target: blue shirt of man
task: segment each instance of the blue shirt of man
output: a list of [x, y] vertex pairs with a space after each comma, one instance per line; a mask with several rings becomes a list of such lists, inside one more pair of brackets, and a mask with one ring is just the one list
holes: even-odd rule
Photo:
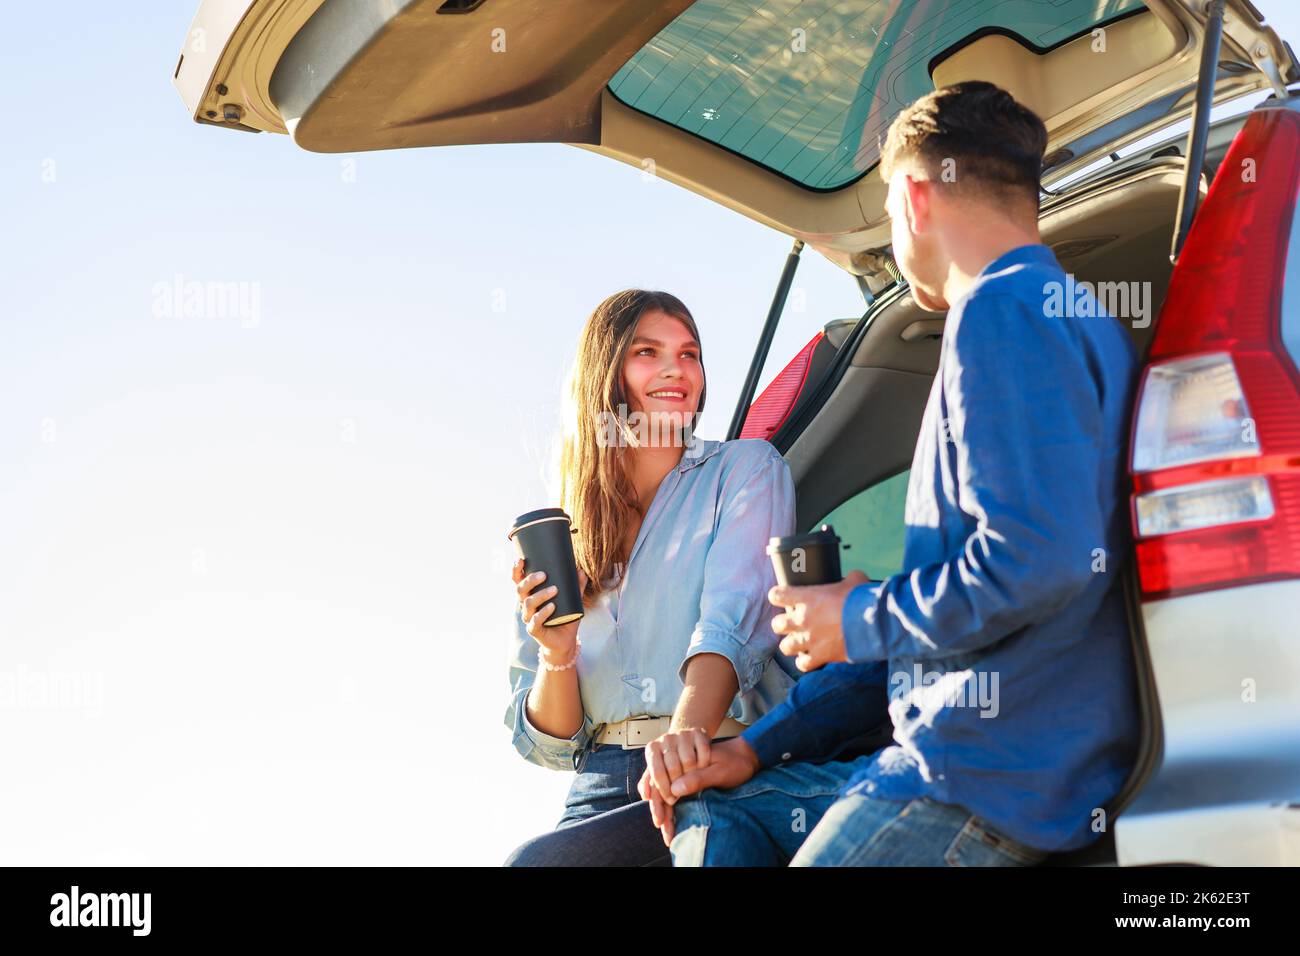
[[924, 414], [909, 481], [903, 570], [882, 583], [863, 584], [850, 592], [841, 615], [848, 664], [832, 664], [801, 679], [787, 701], [743, 734], [765, 767], [864, 732], [879, 721], [886, 694], [894, 740], [851, 779], [844, 793], [898, 800], [923, 796], [964, 807], [1013, 838], [1047, 851], [1087, 845], [1109, 826], [1103, 807], [1114, 797], [1134, 764], [1139, 728], [1134, 673], [1120, 573], [1129, 548], [1124, 464], [1137, 361], [1128, 333], [1085, 289], [1070, 283], [1048, 246], [1033, 244], [1012, 249], [990, 263], [948, 313], [936, 375]]

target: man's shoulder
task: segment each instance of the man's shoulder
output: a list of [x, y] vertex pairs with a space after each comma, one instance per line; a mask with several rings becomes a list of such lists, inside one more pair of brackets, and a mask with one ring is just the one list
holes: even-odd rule
[[977, 354], [983, 360], [1029, 365], [1041, 371], [1050, 366], [1077, 365], [1099, 378], [1129, 377], [1137, 362], [1137, 352], [1127, 328], [1097, 303], [1088, 285], [1065, 272], [1054, 260], [1018, 264], [981, 277], [960, 303], [960, 314], [949, 316], [950, 332], [944, 333], [950, 344], [945, 366], [960, 366]]
[[[1092, 339], [1107, 348], [1131, 349], [1129, 336], [1118, 320], [1097, 300], [1092, 284], [1064, 271], [1054, 258], [1038, 258], [1032, 261], [1013, 263], [1004, 268], [980, 275], [954, 310], [957, 320], [954, 327], [965, 327], [965, 338], [996, 334], [1015, 334], [1017, 339], [1049, 336], [1073, 340]], [[978, 322], [962, 321], [978, 315]]]
[[981, 289], [982, 301], [976, 306], [1016, 311], [1033, 322], [1026, 335], [1049, 335], [1100, 357], [1116, 372], [1124, 372], [1123, 366], [1137, 363], [1137, 353], [1130, 333], [1121, 319], [1128, 300], [1123, 296], [1099, 295], [1099, 285], [1063, 270], [1054, 258], [1049, 261], [1036, 261], [1008, 271], [1009, 275], [996, 277]]
[[1044, 314], [1044, 305], [1052, 291], [1068, 282], [1068, 275], [1053, 258], [1040, 260], [1014, 262], [998, 270], [981, 274], [972, 285], [963, 300], [963, 310], [989, 308], [1005, 309], [1014, 304], [1019, 305], [1034, 314]]
[[1046, 334], [1057, 335], [1061, 330], [1047, 328], [1039, 319], [1044, 317], [1045, 286], [1053, 280], [1052, 272], [1037, 268], [1018, 268], [981, 277], [951, 309], [946, 320], [945, 337], [953, 346], [963, 350], [987, 344], [991, 347], [1014, 347]]

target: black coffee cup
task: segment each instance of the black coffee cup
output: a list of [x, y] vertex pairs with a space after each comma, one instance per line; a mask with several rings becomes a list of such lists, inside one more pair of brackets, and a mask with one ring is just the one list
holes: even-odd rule
[[824, 523], [818, 531], [771, 539], [765, 552], [771, 557], [778, 584], [785, 586], [804, 586], [834, 583], [842, 580], [840, 556], [841, 543], [832, 526]]
[[555, 605], [555, 610], [542, 626], [550, 627], [562, 625], [584, 617], [584, 610], [572, 540], [571, 519], [562, 508], [545, 508], [521, 515], [515, 521], [507, 537], [514, 542], [517, 554], [524, 559], [524, 576], [537, 571], [545, 571], [546, 577], [539, 587], [557, 586], [558, 591], [551, 600]]

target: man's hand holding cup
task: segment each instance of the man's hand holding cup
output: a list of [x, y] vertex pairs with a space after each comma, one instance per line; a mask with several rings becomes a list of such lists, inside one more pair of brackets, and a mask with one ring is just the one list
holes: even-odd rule
[[772, 604], [784, 608], [785, 612], [774, 617], [772, 623], [773, 632], [783, 636], [779, 646], [782, 653], [796, 658], [796, 668], [805, 672], [818, 669], [829, 663], [847, 661], [842, 624], [842, 613], [849, 592], [870, 580], [862, 571], [854, 570], [836, 583], [806, 586], [777, 585], [769, 590], [768, 599]]

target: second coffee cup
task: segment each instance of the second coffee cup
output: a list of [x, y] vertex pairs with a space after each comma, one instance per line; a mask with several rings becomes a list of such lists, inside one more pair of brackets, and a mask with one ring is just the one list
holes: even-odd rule
[[842, 580], [840, 556], [841, 541], [829, 524], [823, 524], [818, 531], [771, 539], [766, 551], [771, 558], [778, 583], [784, 586], [805, 586], [835, 583]]

